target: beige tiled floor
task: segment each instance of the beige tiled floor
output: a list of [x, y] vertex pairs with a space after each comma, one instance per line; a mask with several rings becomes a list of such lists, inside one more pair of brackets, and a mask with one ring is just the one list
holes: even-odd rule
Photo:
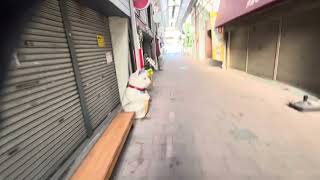
[[300, 94], [293, 88], [270, 81], [260, 79], [246, 74], [233, 71], [227, 71], [197, 63], [178, 56], [171, 55], [166, 58], [164, 70], [156, 74], [154, 88], [151, 93], [153, 98], [149, 118], [137, 121], [119, 161], [113, 179], [118, 180], [157, 180], [240, 180], [244, 179], [261, 180], [271, 180], [275, 179], [294, 180], [320, 179], [320, 130], [320, 113], [299, 113], [285, 106], [291, 100], [298, 99]]

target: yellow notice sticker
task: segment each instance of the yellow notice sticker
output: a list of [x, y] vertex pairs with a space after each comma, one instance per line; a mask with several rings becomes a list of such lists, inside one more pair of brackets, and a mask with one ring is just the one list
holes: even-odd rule
[[97, 35], [97, 39], [98, 47], [102, 48], [105, 47], [105, 41], [103, 36], [101, 35]]

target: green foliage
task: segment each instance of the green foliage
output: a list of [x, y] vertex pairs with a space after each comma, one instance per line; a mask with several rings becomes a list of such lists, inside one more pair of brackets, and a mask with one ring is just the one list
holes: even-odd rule
[[185, 33], [184, 42], [184, 46], [187, 47], [192, 47], [193, 45], [193, 33], [192, 29], [193, 27], [191, 23], [187, 22], [188, 23], [184, 23], [183, 27], [184, 35]]

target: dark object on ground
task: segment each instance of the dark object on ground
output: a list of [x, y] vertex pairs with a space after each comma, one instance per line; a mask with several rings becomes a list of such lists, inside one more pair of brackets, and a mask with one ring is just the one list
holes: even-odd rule
[[223, 62], [221, 61], [216, 60], [212, 59], [209, 60], [209, 65], [212, 66], [216, 67], [223, 68]]
[[316, 101], [310, 100], [308, 96], [306, 95], [304, 95], [302, 101], [295, 102], [291, 102], [289, 103], [289, 107], [291, 107], [299, 111], [304, 112], [320, 111], [320, 102], [318, 101]]

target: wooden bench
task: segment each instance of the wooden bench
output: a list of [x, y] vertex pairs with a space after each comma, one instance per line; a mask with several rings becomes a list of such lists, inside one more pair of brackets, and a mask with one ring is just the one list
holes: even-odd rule
[[111, 175], [120, 153], [128, 135], [131, 128], [133, 124], [134, 118], [134, 113], [130, 113], [122, 112], [116, 116], [106, 130], [105, 130], [100, 138], [89, 152], [85, 158], [75, 172], [71, 178], [73, 180], [104, 180], [109, 179]]

